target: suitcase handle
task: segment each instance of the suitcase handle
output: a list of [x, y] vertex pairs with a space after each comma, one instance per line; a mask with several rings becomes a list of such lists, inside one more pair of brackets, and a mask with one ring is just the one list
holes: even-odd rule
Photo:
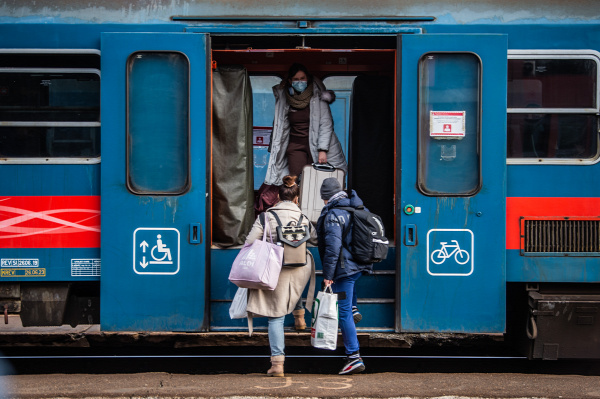
[[314, 163], [312, 165], [313, 168], [319, 171], [331, 172], [335, 171], [335, 167], [328, 162], [324, 164]]

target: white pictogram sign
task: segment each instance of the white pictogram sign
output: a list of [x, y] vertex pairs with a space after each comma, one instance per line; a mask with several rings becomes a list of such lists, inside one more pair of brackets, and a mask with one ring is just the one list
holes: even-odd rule
[[474, 247], [474, 235], [472, 231], [468, 229], [431, 229], [427, 235], [427, 272], [433, 276], [468, 276], [472, 274], [474, 270], [474, 263], [473, 259]]
[[466, 111], [430, 111], [430, 137], [439, 138], [463, 138], [465, 135], [465, 121]]
[[136, 274], [165, 275], [172, 275], [178, 273], [180, 264], [179, 258], [180, 242], [180, 235], [178, 230], [173, 228], [139, 228], [134, 231], [133, 238], [133, 269]]

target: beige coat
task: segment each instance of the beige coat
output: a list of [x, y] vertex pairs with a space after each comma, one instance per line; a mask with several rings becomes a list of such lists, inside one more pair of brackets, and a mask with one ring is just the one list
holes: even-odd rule
[[[309, 264], [301, 267], [283, 267], [275, 290], [271, 291], [267, 290], [249, 289], [247, 311], [255, 316], [274, 317], [284, 316], [292, 312], [310, 278], [314, 273], [314, 261], [309, 251], [308, 256]], [[292, 202], [282, 201], [269, 209], [276, 212], [283, 225], [287, 225], [291, 221], [298, 221], [301, 214], [300, 208]], [[246, 245], [257, 239], [262, 239], [263, 228], [258, 217], [246, 239]], [[277, 223], [274, 216], [267, 214], [274, 241], [276, 238], [276, 231]], [[310, 289], [305, 308], [311, 311], [314, 292], [314, 287], [311, 294]], [[316, 233], [314, 227], [310, 227], [312, 241], [316, 240]], [[304, 216], [302, 225], [308, 225], [308, 219]]]

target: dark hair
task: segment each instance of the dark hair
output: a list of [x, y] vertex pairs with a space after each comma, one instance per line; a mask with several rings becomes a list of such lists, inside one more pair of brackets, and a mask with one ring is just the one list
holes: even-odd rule
[[283, 184], [279, 188], [279, 196], [280, 200], [292, 201], [294, 198], [299, 196], [300, 192], [299, 186], [296, 182], [298, 176], [292, 176], [288, 175], [283, 178]]
[[286, 86], [290, 86], [289, 82], [292, 78], [297, 72], [301, 71], [305, 73], [307, 77], [307, 83], [310, 84], [313, 82], [313, 78], [311, 74], [309, 73], [307, 68], [302, 64], [298, 63], [293, 63], [290, 67], [288, 71], [288, 74], [286, 80]]

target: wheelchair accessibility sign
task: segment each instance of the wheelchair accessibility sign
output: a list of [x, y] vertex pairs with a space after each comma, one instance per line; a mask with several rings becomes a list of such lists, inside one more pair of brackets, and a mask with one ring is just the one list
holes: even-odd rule
[[179, 273], [180, 263], [179, 255], [180, 249], [180, 234], [178, 230], [173, 228], [139, 228], [134, 231], [133, 238], [133, 269], [135, 273], [149, 275], [173, 275]]
[[433, 276], [468, 276], [472, 274], [474, 270], [474, 262], [473, 258], [474, 246], [474, 235], [472, 231], [467, 229], [431, 229], [427, 235], [427, 272]]

